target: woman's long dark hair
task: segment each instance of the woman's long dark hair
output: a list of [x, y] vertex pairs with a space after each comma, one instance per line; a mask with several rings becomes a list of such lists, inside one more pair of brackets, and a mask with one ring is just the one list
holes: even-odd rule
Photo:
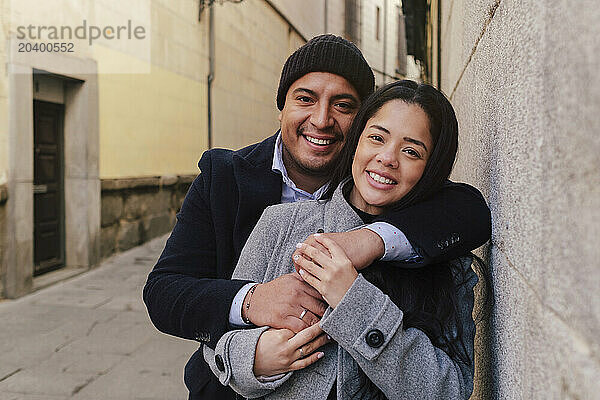
[[[440, 189], [448, 179], [454, 163], [458, 144], [458, 123], [452, 106], [443, 93], [429, 85], [404, 80], [394, 82], [381, 87], [365, 100], [353, 122], [333, 173], [329, 188], [324, 197], [330, 197], [341, 182], [351, 174], [353, 160], [360, 137], [368, 121], [389, 101], [398, 100], [420, 107], [427, 115], [433, 144], [433, 150], [428, 160], [422, 176], [415, 186], [400, 200], [388, 208], [396, 210], [402, 209], [425, 199]], [[462, 328], [458, 315], [458, 306], [456, 288], [464, 275], [449, 263], [440, 263], [420, 268], [410, 269], [379, 262], [364, 270], [363, 275], [390, 297], [404, 313], [403, 324], [404, 329], [412, 327], [419, 329], [426, 334], [434, 345], [444, 349], [450, 357], [468, 365], [473, 363], [462, 341]], [[361, 373], [361, 388], [359, 393], [345, 394], [351, 398], [361, 397], [365, 393], [384, 395]], [[488, 277], [485, 265], [478, 257], [472, 255], [479, 275], [486, 283], [484, 292], [486, 294]]]

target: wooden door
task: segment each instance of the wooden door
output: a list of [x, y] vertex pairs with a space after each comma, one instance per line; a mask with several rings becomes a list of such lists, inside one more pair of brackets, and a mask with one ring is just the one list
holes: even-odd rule
[[34, 276], [45, 272], [59, 268], [64, 265], [64, 201], [63, 178], [63, 132], [64, 110], [63, 105], [34, 100]]

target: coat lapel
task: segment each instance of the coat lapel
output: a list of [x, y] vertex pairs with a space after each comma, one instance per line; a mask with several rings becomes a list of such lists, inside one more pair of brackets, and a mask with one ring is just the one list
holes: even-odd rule
[[281, 197], [281, 187], [282, 183], [281, 176], [271, 170], [276, 136], [275, 135], [258, 144], [248, 154], [242, 155], [237, 153], [233, 155], [233, 166], [238, 192], [237, 210], [231, 210], [235, 212], [234, 241], [235, 251], [237, 259], [248, 237], [262, 213], [267, 206], [280, 203]]

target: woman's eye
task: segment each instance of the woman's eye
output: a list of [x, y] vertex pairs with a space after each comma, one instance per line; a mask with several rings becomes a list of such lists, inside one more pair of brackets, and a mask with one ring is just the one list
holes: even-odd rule
[[379, 135], [375, 135], [371, 134], [373, 135], [369, 135], [369, 138], [375, 141], [379, 142], [383, 142], [383, 138]]
[[406, 148], [408, 149], [404, 149], [404, 152], [408, 154], [413, 157], [420, 158], [421, 158], [420, 154], [415, 150], [411, 148]]

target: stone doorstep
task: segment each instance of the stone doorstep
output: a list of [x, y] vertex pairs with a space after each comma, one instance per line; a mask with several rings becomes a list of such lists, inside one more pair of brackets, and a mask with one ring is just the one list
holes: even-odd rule
[[76, 276], [81, 274], [89, 270], [88, 268], [75, 266], [71, 267], [67, 266], [41, 275], [33, 278], [33, 285], [32, 292], [39, 290]]

